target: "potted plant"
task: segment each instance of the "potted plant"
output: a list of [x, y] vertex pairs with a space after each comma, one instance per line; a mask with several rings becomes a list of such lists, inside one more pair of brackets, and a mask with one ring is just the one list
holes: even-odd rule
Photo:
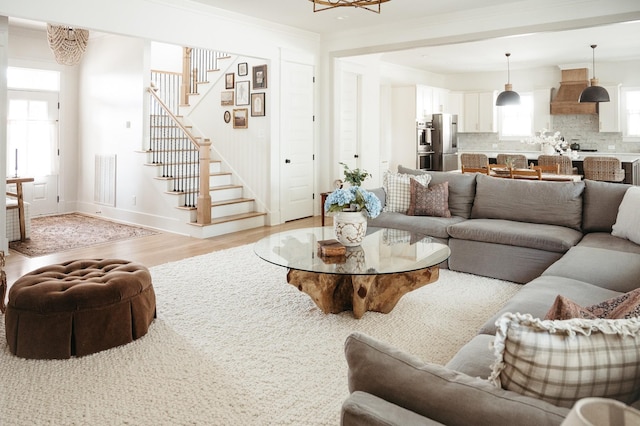
[[373, 218], [377, 217], [380, 213], [382, 207], [379, 199], [372, 193], [364, 189], [359, 186], [365, 178], [371, 175], [367, 172], [359, 169], [351, 170], [345, 164], [341, 163], [345, 168], [345, 180], [351, 184], [349, 187], [336, 189], [328, 195], [324, 205], [325, 212], [330, 213], [337, 213], [333, 219], [336, 238], [339, 242], [346, 246], [356, 246], [360, 244], [366, 232], [367, 224], [367, 216]]

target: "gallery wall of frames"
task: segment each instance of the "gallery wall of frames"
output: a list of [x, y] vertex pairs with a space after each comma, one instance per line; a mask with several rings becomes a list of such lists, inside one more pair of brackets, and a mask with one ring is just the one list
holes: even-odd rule
[[249, 67], [248, 62], [238, 62], [235, 72], [225, 73], [225, 80], [224, 89], [220, 95], [220, 102], [223, 107], [232, 107], [229, 109], [225, 109], [223, 115], [224, 123], [231, 123], [234, 129], [244, 129], [248, 128], [249, 117], [266, 117], [266, 93], [268, 85], [268, 72], [266, 64], [258, 65]]

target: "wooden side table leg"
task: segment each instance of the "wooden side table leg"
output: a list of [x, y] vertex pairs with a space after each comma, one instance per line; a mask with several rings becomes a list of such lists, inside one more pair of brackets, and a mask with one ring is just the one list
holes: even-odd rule
[[21, 182], [17, 182], [16, 185], [17, 200], [18, 206], [19, 223], [20, 233], [20, 238], [23, 243], [26, 239], [26, 229], [25, 216], [23, 194], [23, 188]]

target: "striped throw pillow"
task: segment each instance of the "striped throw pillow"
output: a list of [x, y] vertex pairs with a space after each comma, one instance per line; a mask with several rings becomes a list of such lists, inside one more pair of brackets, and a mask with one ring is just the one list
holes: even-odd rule
[[499, 387], [549, 402], [557, 406], [570, 408], [578, 400], [585, 397], [598, 397], [611, 398], [629, 404], [637, 400], [640, 396], [640, 319], [596, 319], [544, 320], [533, 318], [530, 314], [506, 313], [496, 322], [497, 330], [494, 345], [496, 358], [489, 381]]

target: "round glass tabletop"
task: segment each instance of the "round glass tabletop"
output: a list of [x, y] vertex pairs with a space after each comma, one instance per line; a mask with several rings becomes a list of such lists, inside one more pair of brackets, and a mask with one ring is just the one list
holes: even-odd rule
[[265, 261], [290, 269], [329, 274], [370, 275], [409, 272], [435, 266], [448, 259], [450, 252], [449, 247], [428, 236], [395, 229], [370, 227], [360, 246], [346, 248], [346, 254], [338, 256], [320, 256], [318, 249], [318, 241], [335, 239], [333, 227], [324, 227], [306, 228], [272, 234], [257, 242], [254, 247], [254, 252]]

